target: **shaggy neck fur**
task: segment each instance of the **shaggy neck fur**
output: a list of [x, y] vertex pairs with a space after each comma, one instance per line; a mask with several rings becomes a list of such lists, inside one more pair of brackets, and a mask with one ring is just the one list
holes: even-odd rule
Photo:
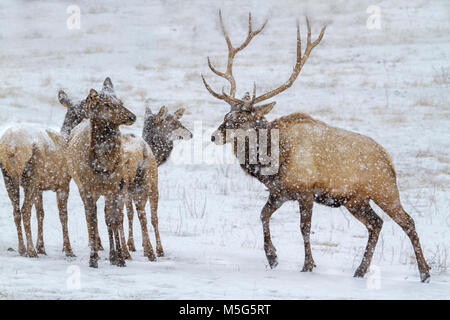
[[[79, 124], [85, 118], [84, 109], [85, 102], [83, 101], [74, 107], [70, 107], [65, 116], [63, 124], [60, 131], [63, 136], [67, 140], [73, 128]], [[69, 102], [67, 105], [70, 106]]]
[[154, 117], [149, 117], [146, 121], [143, 132], [143, 139], [147, 142], [151, 149], [156, 160], [158, 166], [159, 166], [166, 162], [170, 155], [173, 149], [173, 141], [169, 138], [169, 134], [165, 130], [155, 123]]
[[[249, 164], [249, 144], [246, 140], [245, 147], [245, 163], [240, 164], [241, 168], [248, 174], [256, 178], [270, 188], [271, 184], [275, 183], [276, 178], [273, 178], [278, 175], [264, 175], [260, 173], [262, 168], [270, 166], [270, 164], [264, 164], [260, 163], [260, 150], [258, 147], [256, 152], [257, 158], [257, 163]], [[259, 139], [259, 130], [264, 129], [268, 130], [267, 135], [267, 153], [270, 154], [271, 150], [271, 136], [270, 129], [272, 129], [271, 123], [270, 123], [263, 117], [253, 122], [251, 127], [252, 127], [256, 130], [257, 140], [258, 146], [260, 142]], [[234, 141], [234, 150], [236, 150], [237, 145], [237, 141]], [[266, 155], [261, 156], [267, 156]]]
[[120, 131], [118, 125], [108, 123], [103, 121], [91, 119], [91, 150], [90, 154], [91, 166], [96, 173], [105, 174], [110, 174], [114, 172], [120, 161], [121, 139]]

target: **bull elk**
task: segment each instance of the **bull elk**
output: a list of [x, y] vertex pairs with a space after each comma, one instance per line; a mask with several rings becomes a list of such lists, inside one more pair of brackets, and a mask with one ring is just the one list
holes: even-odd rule
[[[119, 225], [120, 211], [123, 204], [121, 196], [124, 188], [123, 172], [124, 162], [124, 152], [122, 142], [123, 138], [119, 128], [120, 125], [130, 125], [135, 122], [136, 116], [124, 106], [122, 102], [115, 94], [114, 88], [110, 78], [106, 78], [100, 93], [95, 90], [91, 89], [85, 101], [85, 110], [88, 121], [84, 121], [72, 131], [65, 147], [65, 154], [69, 171], [77, 186], [84, 205], [88, 228], [90, 250], [91, 248], [89, 266], [94, 268], [98, 267], [98, 243], [95, 236], [98, 235], [96, 202], [100, 196], [105, 196], [105, 219], [108, 231], [110, 248], [109, 257], [111, 263], [118, 266], [126, 266], [120, 243], [120, 230]], [[52, 135], [53, 141], [60, 145], [64, 141]]]
[[[303, 113], [296, 113], [268, 122], [264, 116], [274, 108], [275, 102], [259, 105], [257, 104], [277, 95], [292, 86], [313, 49], [319, 44], [325, 34], [325, 25], [315, 41], [311, 41], [311, 27], [307, 17], [307, 43], [303, 54], [299, 26], [297, 22], [297, 53], [295, 66], [289, 79], [280, 87], [258, 96], [254, 84], [252, 97], [248, 92], [242, 99], [235, 98], [236, 82], [232, 74], [233, 60], [236, 54], [247, 46], [252, 39], [264, 29], [265, 23], [258, 30], [253, 30], [251, 16], [249, 14], [248, 34], [246, 39], [238, 48], [232, 45], [219, 11], [220, 25], [228, 47], [228, 60], [225, 73], [216, 69], [208, 57], [208, 65], [212, 72], [228, 81], [230, 85], [230, 93], [214, 91], [201, 75], [207, 91], [215, 97], [228, 103], [232, 109], [225, 115], [223, 122], [210, 139], [218, 145], [232, 142], [236, 153], [236, 137], [230, 139], [229, 133], [238, 130], [258, 132], [264, 130], [268, 131], [269, 136], [277, 131], [279, 139], [277, 147], [279, 147], [278, 168], [274, 174], [264, 174], [263, 169], [268, 165], [259, 161], [251, 163], [247, 154], [241, 166], [243, 170], [263, 183], [268, 188], [270, 195], [260, 214], [263, 228], [265, 253], [270, 267], [274, 268], [277, 264], [276, 250], [271, 240], [269, 224], [271, 215], [285, 202], [290, 200], [299, 202], [300, 216], [300, 228], [304, 240], [305, 260], [302, 271], [311, 271], [315, 266], [311, 251], [310, 234], [313, 202], [333, 207], [345, 206], [352, 215], [367, 227], [368, 233], [368, 241], [362, 261], [355, 273], [354, 277], [363, 277], [368, 270], [383, 222], [370, 206], [371, 199], [400, 226], [410, 239], [416, 256], [421, 279], [424, 283], [430, 278], [429, 267], [424, 258], [413, 219], [407, 214], [401, 205], [396, 180], [396, 174], [391, 158], [384, 148], [370, 138], [359, 134], [330, 126]], [[261, 149], [257, 143], [257, 157], [261, 156]], [[268, 149], [273, 151], [274, 147], [269, 140]], [[251, 147], [247, 139], [245, 151]]]
[[[44, 218], [43, 199], [43, 191], [52, 190], [56, 192], [58, 208], [63, 235], [63, 250], [67, 256], [74, 256], [70, 243], [67, 222], [68, 218], [67, 209], [67, 204], [69, 193], [70, 177], [63, 154], [60, 148], [52, 143], [47, 134], [42, 131], [30, 132], [24, 128], [9, 128], [0, 139], [0, 165], [9, 197], [13, 206], [13, 213], [18, 235], [18, 246], [19, 254], [35, 257], [39, 254], [46, 254], [43, 236], [43, 222]], [[83, 101], [75, 104], [70, 100], [65, 92], [61, 90], [58, 94], [59, 102], [68, 109], [60, 132], [54, 134], [65, 140], [73, 128], [79, 124], [85, 117]], [[35, 250], [32, 243], [32, 235], [30, 226], [31, 210], [33, 205], [35, 206], [38, 225], [38, 236]], [[27, 241], [27, 249], [24, 245], [21, 223], [22, 219]], [[20, 185], [24, 191], [24, 200], [20, 209]]]

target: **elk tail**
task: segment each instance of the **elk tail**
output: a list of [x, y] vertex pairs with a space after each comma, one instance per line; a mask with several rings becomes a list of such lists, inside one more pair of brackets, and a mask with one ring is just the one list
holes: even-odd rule
[[0, 140], [0, 163], [5, 170], [15, 179], [20, 180], [27, 164], [31, 158], [33, 154], [33, 143], [21, 135], [24, 132], [18, 131], [8, 130], [2, 137]]
[[393, 161], [390, 155], [384, 148], [380, 146], [381, 148], [381, 150], [384, 156], [387, 161], [388, 162], [393, 174], [394, 178], [396, 178], [396, 171], [394, 166]]

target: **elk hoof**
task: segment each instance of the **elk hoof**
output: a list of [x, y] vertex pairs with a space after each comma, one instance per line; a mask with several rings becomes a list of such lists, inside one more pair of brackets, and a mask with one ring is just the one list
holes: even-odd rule
[[359, 278], [363, 278], [366, 273], [366, 268], [362, 268], [360, 267], [355, 271], [354, 276], [354, 277]]
[[76, 256], [70, 248], [69, 249], [66, 248], [62, 250], [65, 252], [66, 257], [76, 257]]
[[18, 250], [19, 254], [22, 256], [26, 256], [26, 250], [24, 246], [20, 246]]
[[161, 249], [157, 249], [157, 256], [160, 257], [164, 257], [165, 255], [165, 254], [162, 248]]
[[421, 282], [425, 283], [429, 283], [430, 281], [430, 275], [428, 271], [426, 272], [420, 272], [420, 274]]
[[34, 258], [38, 257], [37, 253], [34, 249], [31, 249], [27, 250], [27, 256], [33, 258]]
[[317, 266], [313, 263], [315, 262], [305, 262], [305, 263], [301, 271], [302, 272], [312, 272], [314, 267], [315, 267]]
[[270, 268], [273, 269], [277, 267], [278, 263], [278, 261], [277, 256], [268, 256], [267, 258]]
[[94, 268], [98, 268], [98, 263], [97, 259], [93, 258], [90, 258], [89, 265], [89, 267]]
[[117, 260], [116, 266], [121, 267], [126, 267], [126, 263], [124, 258], [123, 257], [119, 257]]
[[126, 250], [124, 251], [123, 251], [122, 255], [124, 259], [128, 260], [132, 260], [131, 254]]
[[148, 254], [144, 255], [147, 256], [148, 260], [152, 262], [153, 262], [157, 260], [155, 255], [153, 253], [152, 254]]
[[156, 261], [156, 257], [153, 251], [154, 250], [144, 250], [144, 256], [146, 256], [147, 257], [149, 261]]
[[40, 254], [46, 255], [45, 249], [43, 245], [38, 245], [36, 249], [37, 249], [37, 253]]
[[128, 244], [128, 249], [133, 252], [137, 251], [136, 250], [135, 246], [133, 241], [128, 241], [127, 246]]

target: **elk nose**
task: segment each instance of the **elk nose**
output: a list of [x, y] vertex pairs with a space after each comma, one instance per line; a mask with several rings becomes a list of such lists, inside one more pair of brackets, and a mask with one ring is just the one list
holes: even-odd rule
[[215, 137], [213, 134], [211, 137], [211, 141], [214, 142], [215, 141]]
[[133, 114], [129, 116], [129, 120], [134, 123], [136, 120], [136, 115]]

